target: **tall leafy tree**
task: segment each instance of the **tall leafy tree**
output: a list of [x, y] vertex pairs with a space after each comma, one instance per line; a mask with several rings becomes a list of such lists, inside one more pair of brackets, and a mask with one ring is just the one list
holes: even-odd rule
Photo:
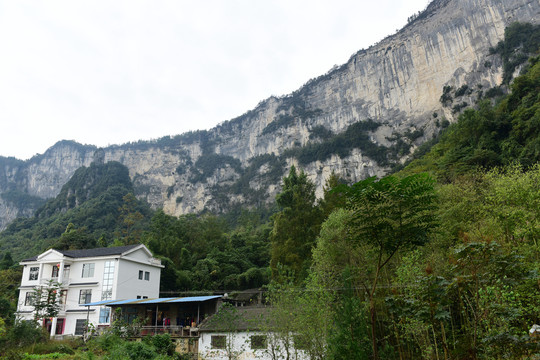
[[314, 185], [303, 171], [297, 172], [296, 168], [292, 166], [288, 176], [283, 179], [283, 191], [277, 195], [276, 202], [282, 209], [273, 217], [274, 225], [270, 235], [271, 245], [271, 266], [274, 277], [277, 276], [277, 267], [279, 263], [295, 272], [297, 282], [305, 278], [311, 262], [311, 252], [322, 221], [322, 213], [316, 204]]
[[378, 181], [373, 177], [359, 182], [348, 188], [344, 187], [338, 188], [346, 194], [348, 201], [348, 208], [354, 212], [349, 224], [350, 230], [356, 241], [369, 243], [374, 249], [376, 254], [376, 264], [371, 286], [368, 292], [372, 336], [373, 358], [378, 359], [376, 335], [376, 316], [375, 299], [378, 282], [382, 269], [393, 257], [398, 251], [422, 245], [427, 241], [428, 235], [435, 224], [435, 199], [434, 182], [432, 178], [425, 174], [417, 174], [400, 179], [393, 176], [386, 177]]
[[121, 238], [121, 243], [126, 245], [140, 243], [142, 231], [141, 223], [145, 216], [138, 209], [139, 205], [138, 201], [132, 193], [128, 193], [123, 198], [123, 204], [119, 209], [120, 214], [119, 218], [120, 222], [120, 230], [118, 234]]

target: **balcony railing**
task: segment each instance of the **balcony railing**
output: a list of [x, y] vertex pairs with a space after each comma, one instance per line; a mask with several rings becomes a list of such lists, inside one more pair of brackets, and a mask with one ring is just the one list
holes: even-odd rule
[[[41, 278], [39, 281], [39, 285], [43, 286], [47, 286], [51, 284], [56, 285], [57, 282], [58, 284], [58, 279], [60, 278]], [[65, 277], [62, 281], [61, 286], [62, 287], [68, 286], [71, 282], [71, 279], [65, 279]]]
[[139, 329], [139, 335], [142, 336], [150, 335], [161, 334], [167, 333], [174, 337], [199, 337], [199, 328], [196, 328], [187, 326], [178, 326], [172, 325], [170, 326], [141, 326]]

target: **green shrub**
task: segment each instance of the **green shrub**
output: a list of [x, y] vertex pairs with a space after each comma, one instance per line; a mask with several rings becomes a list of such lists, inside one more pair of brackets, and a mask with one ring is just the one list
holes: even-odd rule
[[106, 332], [101, 335], [93, 338], [87, 343], [90, 350], [99, 351], [109, 351], [116, 347], [120, 346], [124, 341], [118, 336], [110, 332]]
[[10, 329], [6, 335], [7, 342], [9, 347], [13, 348], [18, 347], [24, 347], [38, 343], [45, 342], [48, 338], [48, 333], [36, 323], [32, 321], [19, 321]]
[[114, 348], [106, 358], [106, 359], [111, 360], [122, 360], [126, 359], [137, 360], [150, 360], [156, 358], [158, 354], [153, 347], [149, 345], [144, 342], [129, 342], [125, 341], [122, 345]]
[[48, 341], [44, 342], [38, 343], [32, 347], [32, 354], [50, 354], [55, 353], [70, 354], [70, 355], [74, 354], [74, 349], [67, 344], [56, 341]]
[[24, 360], [28, 360], [49, 359], [63, 359], [67, 358], [65, 353], [53, 352], [55, 353], [39, 354], [27, 354], [23, 355], [22, 359]]
[[144, 338], [144, 342], [154, 347], [157, 353], [165, 355], [170, 355], [174, 354], [175, 350], [175, 346], [171, 339], [170, 334], [158, 334]]

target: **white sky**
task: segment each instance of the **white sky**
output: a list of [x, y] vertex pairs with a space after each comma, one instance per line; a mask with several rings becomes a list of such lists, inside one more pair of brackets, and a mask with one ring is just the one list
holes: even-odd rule
[[430, 0], [192, 0], [103, 0], [91, 1], [69, 0], [48, 0], [36, 1], [0, 0], [0, 155], [26, 159], [64, 139], [101, 146], [179, 134], [190, 130], [208, 129], [223, 121], [240, 115], [271, 95], [285, 95], [297, 89], [310, 79], [326, 73], [333, 65], [345, 63], [352, 54], [375, 43], [405, 25], [408, 17], [426, 7]]

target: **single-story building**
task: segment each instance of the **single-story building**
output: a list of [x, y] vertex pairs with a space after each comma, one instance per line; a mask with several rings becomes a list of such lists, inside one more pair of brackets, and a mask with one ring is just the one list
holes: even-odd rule
[[[280, 334], [272, 330], [271, 307], [260, 306], [240, 307], [222, 306], [218, 312], [201, 323], [199, 329], [198, 354], [202, 359], [224, 359], [235, 357], [246, 360], [253, 359], [271, 360], [277, 358], [292, 358], [301, 360], [308, 358], [305, 350], [301, 349], [301, 341], [293, 334]], [[290, 356], [286, 356], [287, 350]]]

